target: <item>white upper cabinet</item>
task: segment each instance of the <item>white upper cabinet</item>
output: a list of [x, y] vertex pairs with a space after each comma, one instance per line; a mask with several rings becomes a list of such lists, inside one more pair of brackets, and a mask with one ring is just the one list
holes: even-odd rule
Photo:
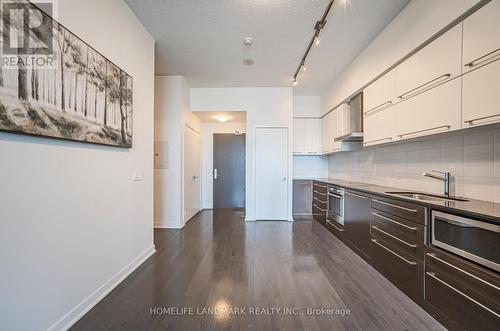
[[462, 60], [461, 56], [462, 40], [462, 23], [454, 27], [416, 53], [395, 68], [396, 76], [396, 99], [402, 101], [449, 80], [461, 75], [462, 71]]
[[365, 114], [383, 109], [390, 106], [394, 102], [395, 94], [395, 70], [392, 70], [387, 73], [365, 88], [363, 92], [363, 113]]
[[293, 150], [294, 154], [301, 154], [305, 153], [305, 119], [299, 118], [295, 119], [293, 119]]
[[469, 17], [464, 21], [463, 32], [463, 58], [464, 68], [467, 72], [463, 77], [463, 127], [468, 127], [500, 122], [500, 8], [500, 0], [493, 0], [487, 4]]
[[317, 118], [309, 118], [305, 120], [305, 154], [320, 154], [321, 150], [321, 119]]
[[320, 154], [321, 138], [321, 120], [318, 118], [295, 118], [293, 121], [294, 128], [293, 126], [294, 137], [293, 140], [293, 150], [294, 154], [304, 154], [311, 155]]
[[467, 18], [463, 23], [463, 59], [464, 71], [472, 70], [482, 65], [486, 64], [495, 60], [500, 59], [500, 0], [493, 0]]
[[430, 90], [397, 104], [398, 108], [395, 113], [396, 117], [396, 135], [398, 140], [407, 139], [459, 129], [461, 128], [461, 83], [460, 79], [455, 79]]
[[379, 110], [371, 111], [364, 115], [363, 123], [364, 125], [364, 146], [368, 146], [386, 143], [393, 141], [395, 137], [395, 122], [396, 114], [399, 104], [385, 109]]
[[321, 137], [322, 135], [321, 144], [321, 149], [322, 153], [329, 153], [333, 151], [334, 147], [334, 137], [333, 133], [334, 115], [333, 111], [324, 116], [321, 120]]

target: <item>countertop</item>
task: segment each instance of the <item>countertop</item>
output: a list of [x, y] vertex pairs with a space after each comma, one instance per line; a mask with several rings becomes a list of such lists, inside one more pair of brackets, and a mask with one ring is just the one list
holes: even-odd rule
[[441, 202], [437, 201], [427, 201], [417, 200], [386, 193], [387, 192], [422, 192], [398, 188], [382, 186], [367, 183], [353, 182], [335, 179], [321, 178], [314, 178], [313, 180], [328, 184], [329, 184], [364, 193], [377, 195], [407, 202], [411, 202], [419, 205], [423, 205], [432, 209], [450, 212], [465, 216], [482, 218], [493, 223], [500, 224], [500, 203], [496, 203], [485, 201], [471, 199], [464, 197], [469, 201], [445, 201]]

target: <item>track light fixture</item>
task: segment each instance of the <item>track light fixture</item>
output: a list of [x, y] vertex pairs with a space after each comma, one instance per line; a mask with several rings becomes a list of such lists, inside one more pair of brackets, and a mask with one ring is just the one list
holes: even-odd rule
[[319, 45], [321, 40], [320, 37], [320, 31], [325, 27], [326, 23], [326, 19], [335, 0], [330, 0], [320, 20], [315, 23], [314, 29], [314, 33], [312, 37], [297, 69], [293, 76], [292, 85], [296, 87], [298, 83], [297, 78], [300, 70], [304, 71], [308, 69], [305, 66], [306, 59], [310, 51], [313, 44], [317, 46]]

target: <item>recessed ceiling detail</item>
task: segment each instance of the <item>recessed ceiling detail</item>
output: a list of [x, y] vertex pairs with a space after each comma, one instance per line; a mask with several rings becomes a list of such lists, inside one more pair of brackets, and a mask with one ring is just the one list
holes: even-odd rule
[[[157, 75], [184, 75], [192, 87], [227, 87], [290, 86], [291, 75], [304, 52], [304, 42], [310, 38], [314, 24], [322, 14], [329, 0], [254, 0], [250, 1], [232, 0], [217, 1], [155, 0], [125, 0], [156, 41], [156, 66], [155, 71]], [[341, 2], [335, 2], [328, 18], [328, 23], [321, 33], [321, 44], [308, 56], [307, 71], [300, 74], [300, 85], [293, 90], [295, 94], [320, 95], [330, 84], [400, 11], [410, 0], [350, 0], [346, 6]], [[256, 63], [251, 70], [241, 62], [245, 59], [252, 59]], [[243, 39], [249, 35], [254, 42], [251, 47], [244, 46]]]

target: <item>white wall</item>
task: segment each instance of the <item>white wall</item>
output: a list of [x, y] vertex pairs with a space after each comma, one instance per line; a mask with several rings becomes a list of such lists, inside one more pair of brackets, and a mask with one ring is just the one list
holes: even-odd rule
[[[152, 229], [153, 190], [152, 184], [153, 99], [154, 77], [154, 41], [125, 3], [119, 0], [65, 0], [59, 2], [59, 17], [62, 24], [133, 77], [134, 92], [133, 97], [133, 148], [127, 149], [53, 140], [47, 138], [22, 136], [0, 132], [0, 260], [2, 264], [0, 275], [0, 330], [27, 330], [60, 329], [79, 318], [94, 303], [154, 251]], [[144, 172], [144, 182], [132, 182], [134, 168]]]
[[213, 167], [213, 137], [214, 133], [232, 133], [236, 130], [242, 133], [246, 133], [246, 123], [238, 122], [214, 123], [210, 122], [202, 123], [202, 208], [207, 209], [213, 209], [213, 173], [212, 175]]
[[201, 122], [195, 115], [190, 112], [190, 88], [183, 76], [156, 76], [155, 81], [155, 118], [154, 141], [168, 141], [169, 149], [169, 169], [154, 169], [154, 226], [161, 228], [180, 228], [184, 227], [183, 186], [183, 164], [184, 128], [185, 124], [201, 133]]
[[418, 190], [443, 194], [443, 183], [434, 179], [423, 177], [421, 173], [433, 170], [447, 171], [451, 172], [453, 188], [451, 194], [500, 203], [500, 128], [485, 128], [479, 131], [473, 130], [444, 135], [419, 141], [403, 143], [395, 145], [366, 148], [359, 152], [340, 153], [329, 157], [329, 177], [353, 181], [357, 181], [405, 189]]
[[[323, 178], [328, 177], [328, 157], [323, 156], [293, 155], [293, 179], [304, 179]], [[320, 104], [320, 96], [293, 96], [293, 117], [321, 117]]]
[[377, 37], [351, 64], [325, 91], [321, 97], [321, 112], [324, 114], [339, 104], [345, 99], [354, 93], [401, 59], [469, 9], [480, 0], [412, 0]]
[[281, 88], [191, 88], [191, 111], [247, 111], [247, 134], [246, 157], [246, 214], [247, 220], [255, 220], [255, 175], [254, 154], [255, 128], [261, 126], [272, 126], [285, 127], [289, 128], [289, 204], [289, 220], [292, 220], [292, 174], [293, 170], [292, 157], [292, 123], [293, 101], [292, 88], [288, 87]]

